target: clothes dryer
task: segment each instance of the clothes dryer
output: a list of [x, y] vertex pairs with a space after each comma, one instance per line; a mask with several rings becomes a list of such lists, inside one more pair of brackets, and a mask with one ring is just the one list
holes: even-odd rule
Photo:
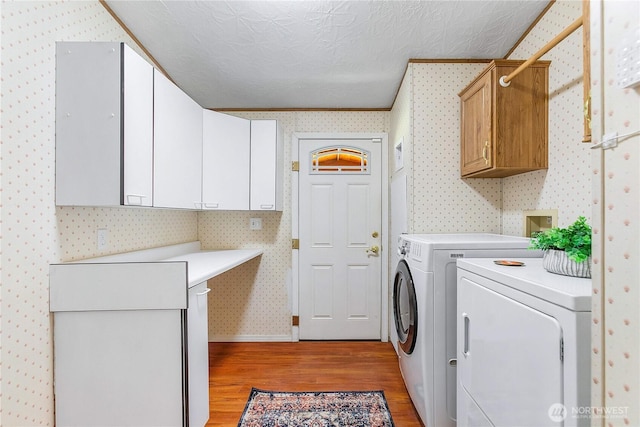
[[583, 426], [590, 426], [590, 370], [591, 280], [559, 275], [547, 272], [539, 259], [514, 259], [525, 263], [520, 267], [499, 266], [486, 259], [466, 259], [458, 262], [458, 394], [457, 423], [459, 427], [474, 426]]
[[398, 241], [398, 261], [393, 283], [392, 304], [400, 367], [405, 384], [417, 412], [425, 426], [455, 427], [456, 411], [456, 283], [457, 279], [456, 260], [464, 258], [542, 257], [541, 251], [527, 250], [529, 238], [479, 233], [466, 234], [403, 234]]

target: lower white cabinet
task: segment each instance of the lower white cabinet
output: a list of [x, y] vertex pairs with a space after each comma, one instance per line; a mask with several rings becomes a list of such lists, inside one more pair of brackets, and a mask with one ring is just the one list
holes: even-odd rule
[[54, 325], [54, 381], [56, 420], [56, 426], [197, 426], [186, 421], [190, 393], [185, 393], [185, 385], [190, 387], [188, 352], [184, 344], [187, 339], [188, 322], [187, 307], [187, 277], [184, 262], [154, 263], [63, 264], [50, 266], [50, 309], [53, 313]]
[[207, 295], [210, 290], [204, 282], [190, 288], [188, 294], [187, 326], [188, 362], [188, 400], [189, 426], [204, 426], [209, 418], [209, 392], [208, 349], [208, 332]]
[[208, 329], [207, 309], [208, 279], [261, 255], [261, 249], [202, 251], [198, 241], [108, 256], [69, 263], [50, 265], [50, 310], [53, 315], [55, 412], [56, 426], [203, 427], [209, 419]]

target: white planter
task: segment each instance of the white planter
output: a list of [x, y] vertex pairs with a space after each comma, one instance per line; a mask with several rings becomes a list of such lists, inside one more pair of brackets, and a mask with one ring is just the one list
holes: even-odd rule
[[591, 263], [591, 256], [583, 262], [579, 263], [568, 258], [566, 252], [558, 250], [545, 250], [543, 256], [543, 267], [548, 271], [552, 273], [583, 278], [591, 278], [591, 273], [590, 269]]

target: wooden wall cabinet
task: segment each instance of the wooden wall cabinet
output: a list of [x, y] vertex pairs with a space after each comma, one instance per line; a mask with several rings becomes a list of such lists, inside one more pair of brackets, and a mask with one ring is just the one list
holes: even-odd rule
[[502, 87], [499, 82], [500, 78], [512, 72], [525, 61], [495, 60], [470, 84], [459, 94], [461, 101], [461, 177], [466, 178], [499, 178], [541, 169], [548, 168], [548, 73], [549, 61], [537, 61], [513, 78], [508, 87]]
[[57, 42], [56, 47], [56, 206], [120, 206], [125, 205], [152, 206], [153, 158], [153, 67], [124, 43], [114, 42]]

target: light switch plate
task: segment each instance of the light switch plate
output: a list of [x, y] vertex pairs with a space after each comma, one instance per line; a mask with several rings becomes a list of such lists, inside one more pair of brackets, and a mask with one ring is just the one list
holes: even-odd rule
[[250, 218], [250, 230], [261, 230], [262, 228], [262, 219], [260, 218]]

